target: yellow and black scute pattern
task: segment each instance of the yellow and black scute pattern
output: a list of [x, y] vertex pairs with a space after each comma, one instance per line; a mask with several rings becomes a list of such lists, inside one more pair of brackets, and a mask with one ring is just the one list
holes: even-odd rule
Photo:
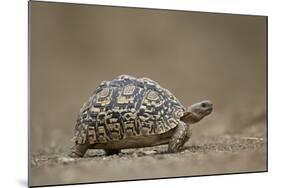
[[185, 111], [185, 107], [179, 102], [173, 94], [166, 89], [162, 88], [159, 84], [154, 81], [147, 78], [137, 78], [126, 75], [121, 75], [111, 81], [102, 81], [90, 98], [81, 109], [78, 117], [75, 131], [76, 133], [76, 144], [82, 144], [87, 142], [91, 144], [112, 142], [132, 137], [162, 134], [177, 126], [179, 122], [180, 115]]

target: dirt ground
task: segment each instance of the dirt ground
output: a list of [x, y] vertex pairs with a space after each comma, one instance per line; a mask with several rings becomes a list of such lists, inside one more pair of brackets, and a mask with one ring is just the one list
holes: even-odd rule
[[[30, 18], [30, 125], [30, 185], [39, 185], [60, 184], [168, 177], [260, 171], [267, 170], [266, 86], [266, 18], [261, 16], [249, 16], [172, 11], [168, 11], [76, 5], [53, 3], [32, 2]], [[175, 154], [166, 153], [167, 146], [125, 150], [119, 155], [105, 156], [102, 150], [89, 150], [84, 158], [75, 160], [66, 157], [72, 144], [73, 130], [80, 109], [91, 93], [102, 80], [110, 80], [121, 74], [127, 74], [137, 77], [147, 77], [156, 81], [163, 87], [168, 89], [186, 106], [204, 100], [212, 100], [214, 107], [212, 114], [193, 126], [193, 134], [190, 141], [186, 143], [183, 151]]]
[[205, 138], [198, 143], [186, 144], [182, 152], [173, 154], [166, 152], [166, 146], [162, 146], [147, 148], [123, 150], [119, 155], [105, 156], [102, 150], [90, 150], [85, 157], [80, 159], [75, 159], [67, 157], [67, 152], [58, 149], [58, 150], [33, 154], [31, 159], [33, 184], [37, 185], [82, 183], [85, 182], [97, 182], [108, 181], [140, 179], [158, 178], [215, 174], [250, 172], [266, 171], [266, 151], [265, 153], [266, 142], [264, 138], [234, 136], [223, 136], [225, 137]]
[[194, 130], [194, 135], [189, 142], [186, 143], [182, 151], [178, 153], [167, 153], [167, 145], [162, 146], [123, 150], [120, 154], [116, 155], [106, 156], [103, 150], [88, 150], [84, 158], [74, 159], [67, 156], [69, 151], [64, 148], [54, 147], [44, 149], [31, 155], [31, 176], [33, 185], [66, 184], [89, 182], [96, 182], [126, 180], [172, 177], [185, 176], [192, 176], [214, 174], [236, 173], [247, 172], [261, 172], [267, 170], [266, 135], [264, 135], [264, 122], [259, 117], [253, 128], [251, 124], [244, 133], [236, 134], [225, 134], [222, 136], [207, 136], [206, 134], [196, 135], [196, 130]]

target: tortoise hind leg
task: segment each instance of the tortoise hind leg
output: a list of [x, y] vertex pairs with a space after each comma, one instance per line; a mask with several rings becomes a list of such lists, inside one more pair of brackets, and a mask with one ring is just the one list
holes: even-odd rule
[[71, 149], [71, 154], [70, 152], [69, 156], [75, 158], [83, 157], [87, 150], [89, 149], [88, 144], [78, 144], [74, 145]]
[[173, 152], [171, 153], [179, 152], [182, 148], [182, 147], [189, 139], [191, 135], [191, 131], [189, 125], [188, 125], [183, 122], [181, 122], [176, 129], [174, 133], [169, 142], [168, 148], [168, 152]]
[[108, 155], [114, 155], [114, 154], [118, 155], [121, 151], [120, 149], [104, 149], [104, 150], [107, 156]]

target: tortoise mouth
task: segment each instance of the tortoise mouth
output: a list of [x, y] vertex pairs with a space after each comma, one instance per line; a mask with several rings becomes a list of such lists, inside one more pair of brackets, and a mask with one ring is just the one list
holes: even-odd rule
[[213, 110], [213, 108], [211, 107], [207, 110], [206, 111], [206, 115], [210, 114]]

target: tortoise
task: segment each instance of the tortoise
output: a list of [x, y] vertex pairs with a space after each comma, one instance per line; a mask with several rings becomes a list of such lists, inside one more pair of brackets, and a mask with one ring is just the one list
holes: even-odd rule
[[121, 75], [110, 81], [102, 81], [98, 86], [89, 99], [82, 107], [78, 116], [75, 128], [74, 145], [69, 156], [74, 157], [83, 157], [88, 149], [103, 149], [107, 155], [118, 154], [123, 149], [148, 147], [168, 144], [168, 152], [177, 152], [181, 151], [183, 146], [189, 139], [191, 135], [191, 130], [190, 125], [199, 121], [212, 112], [213, 106], [211, 101], [205, 100], [194, 104], [186, 108], [179, 101], [169, 90], [162, 87], [156, 82], [148, 78], [138, 78], [127, 75]]

